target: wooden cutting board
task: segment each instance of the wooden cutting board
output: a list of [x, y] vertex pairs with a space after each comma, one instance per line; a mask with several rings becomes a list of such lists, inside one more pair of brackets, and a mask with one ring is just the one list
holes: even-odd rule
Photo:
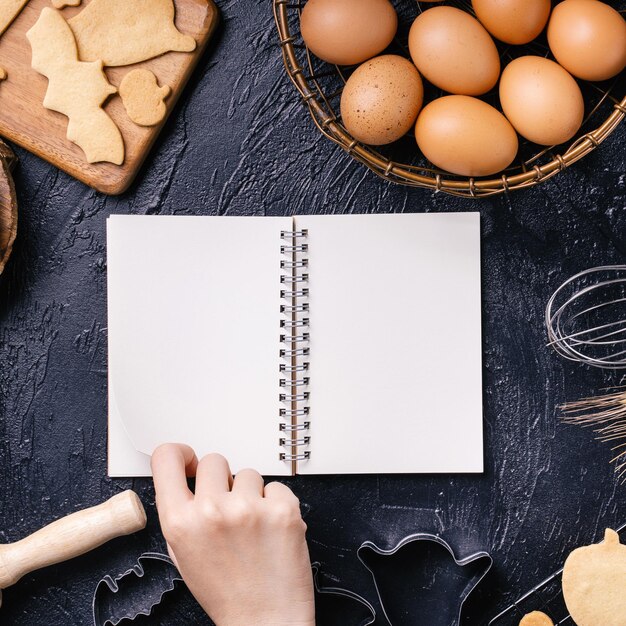
[[[7, 70], [8, 79], [0, 83], [0, 135], [30, 151], [99, 191], [114, 195], [124, 192], [132, 182], [165, 122], [153, 127], [140, 127], [130, 120], [118, 95], [111, 96], [104, 108], [120, 129], [125, 143], [125, 162], [120, 166], [108, 163], [89, 164], [80, 148], [66, 138], [67, 119], [64, 115], [45, 109], [42, 104], [48, 83], [47, 79], [31, 68], [31, 49], [26, 33], [36, 22], [43, 8], [51, 5], [50, 0], [30, 0], [20, 15], [0, 38], [0, 66]], [[176, 12], [176, 24], [179, 30], [194, 37], [198, 44], [196, 50], [190, 53], [170, 52], [160, 57], [130, 66], [104, 69], [110, 82], [118, 88], [124, 75], [132, 69], [143, 67], [151, 70], [157, 77], [160, 85], [169, 85], [173, 91], [166, 101], [168, 113], [172, 110], [192, 72], [200, 59], [216, 27], [219, 17], [218, 10], [212, 0], [175, 0]], [[63, 9], [64, 18], [69, 19], [87, 5], [89, 0], [84, 0], [81, 7]]]

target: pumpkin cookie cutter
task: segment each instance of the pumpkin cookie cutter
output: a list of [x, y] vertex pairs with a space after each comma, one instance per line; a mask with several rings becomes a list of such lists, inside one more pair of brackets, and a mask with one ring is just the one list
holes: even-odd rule
[[[524, 594], [489, 622], [487, 626], [516, 626], [524, 615], [535, 610], [544, 612], [556, 624], [573, 624], [566, 607], [562, 592], [562, 579], [563, 567]], [[615, 530], [622, 540], [626, 540], [626, 522]]]
[[[427, 624], [431, 626], [448, 626], [453, 623], [460, 626], [466, 602], [475, 589], [488, 573], [494, 563], [490, 554], [484, 551], [478, 551], [460, 559], [449, 543], [437, 535], [425, 533], [418, 533], [407, 536], [388, 549], [382, 548], [371, 541], [364, 542], [357, 551], [358, 558], [372, 576], [381, 608], [389, 624], [396, 625], [396, 621], [385, 603], [384, 594], [370, 561], [374, 558], [392, 558], [397, 556], [403, 551], [412, 547], [422, 547], [426, 553], [425, 572], [429, 577], [434, 576], [435, 569], [429, 570], [427, 562], [431, 561], [431, 566], [438, 567], [433, 561], [433, 551], [441, 553], [436, 558], [444, 556], [448, 559], [452, 559], [456, 567], [461, 569], [471, 567], [471, 571], [459, 592], [458, 607], [450, 608], [437, 612], [421, 617], [419, 622], [411, 621], [412, 624]], [[450, 597], [446, 589], [441, 589], [441, 596], [447, 598], [447, 606], [452, 607], [453, 603], [449, 601]], [[416, 616], [411, 616], [413, 621]]]

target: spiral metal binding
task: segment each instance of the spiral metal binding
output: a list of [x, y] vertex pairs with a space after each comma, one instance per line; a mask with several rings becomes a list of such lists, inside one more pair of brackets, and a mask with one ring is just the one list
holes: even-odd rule
[[310, 427], [308, 401], [310, 396], [308, 389], [310, 378], [306, 374], [309, 369], [309, 319], [306, 315], [309, 311], [309, 304], [307, 300], [309, 293], [308, 285], [309, 275], [304, 270], [308, 268], [309, 260], [304, 256], [309, 250], [308, 243], [300, 242], [308, 236], [307, 230], [281, 231], [282, 246], [280, 250], [282, 257], [280, 267], [282, 271], [280, 279], [281, 288], [280, 296], [283, 301], [279, 309], [283, 316], [280, 321], [281, 363], [279, 369], [281, 376], [279, 383], [280, 388], [279, 401], [285, 405], [279, 409], [280, 420], [279, 429], [280, 433], [279, 444], [282, 450], [279, 454], [280, 460], [294, 464], [311, 458], [309, 447], [311, 438], [308, 434]]

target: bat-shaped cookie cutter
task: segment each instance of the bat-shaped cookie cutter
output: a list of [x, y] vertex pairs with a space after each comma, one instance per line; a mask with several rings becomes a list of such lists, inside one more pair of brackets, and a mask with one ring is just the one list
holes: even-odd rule
[[155, 607], [160, 604], [166, 594], [174, 590], [177, 582], [181, 582], [182, 578], [170, 557], [159, 553], [143, 553], [132, 567], [119, 576], [115, 577], [107, 575], [98, 582], [93, 598], [93, 626], [116, 626], [126, 619], [133, 620], [141, 615], [149, 616]]
[[[368, 563], [366, 554], [368, 551], [380, 557], [392, 557], [411, 544], [418, 542], [427, 542], [441, 546], [448, 552], [457, 566], [461, 568], [474, 564], [474, 572], [468, 579], [460, 594], [458, 602], [458, 615], [452, 615], [451, 619], [456, 618], [456, 626], [461, 624], [464, 606], [471, 594], [488, 573], [493, 564], [493, 559], [489, 553], [480, 551], [459, 559], [451, 546], [441, 536], [425, 533], [417, 533], [405, 537], [389, 549], [381, 548], [371, 541], [364, 542], [357, 551], [358, 558], [372, 576], [381, 608], [389, 624], [395, 625], [388, 611], [378, 582], [374, 571]], [[452, 622], [440, 613], [435, 619], [440, 618], [441, 622], [433, 621], [432, 617], [428, 617], [428, 621], [418, 622], [432, 626], [447, 626]]]
[[[166, 555], [158, 553], [145, 553], [139, 557], [137, 563], [118, 577], [106, 576], [99, 581], [93, 599], [93, 614], [94, 626], [116, 626], [124, 620], [133, 620], [142, 615], [149, 616], [157, 605], [161, 603], [166, 594], [173, 590], [178, 582], [182, 582], [182, 578], [175, 567], [173, 561]], [[370, 626], [375, 622], [376, 616], [374, 607], [361, 596], [351, 591], [337, 587], [323, 586], [320, 580], [320, 566], [316, 563], [312, 565], [315, 590], [319, 598], [337, 598], [344, 602], [352, 603], [356, 607], [354, 612], [363, 614], [362, 620], [349, 626]], [[159, 572], [148, 572], [156, 566]], [[129, 585], [133, 587], [129, 592]]]

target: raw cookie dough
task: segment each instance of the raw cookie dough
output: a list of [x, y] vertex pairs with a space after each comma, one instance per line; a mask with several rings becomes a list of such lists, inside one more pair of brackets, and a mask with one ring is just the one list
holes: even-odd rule
[[80, 5], [82, 0], [52, 0], [52, 5], [57, 9], [62, 9], [68, 6], [76, 7]]
[[5, 31], [20, 13], [28, 1], [29, 0], [0, 0], [0, 36]]
[[563, 593], [567, 607], [574, 622], [579, 626], [624, 626], [626, 620], [626, 545], [620, 544], [619, 535], [611, 529], [607, 529], [603, 543], [582, 547], [573, 551], [566, 560], [562, 577]]
[[119, 92], [126, 110], [131, 120], [140, 126], [153, 126], [164, 120], [167, 110], [164, 100], [171, 94], [170, 86], [159, 87], [156, 76], [151, 71], [144, 69], [137, 69], [131, 71], [124, 76], [119, 88]]
[[193, 37], [180, 33], [174, 24], [175, 8], [172, 0], [92, 0], [84, 9], [69, 21], [77, 42], [80, 60], [91, 61], [101, 60], [105, 66], [124, 66], [147, 60], [170, 51], [179, 51], [190, 52], [196, 49], [196, 42]]
[[540, 611], [533, 611], [533, 612], [526, 614], [522, 619], [519, 624], [519, 626], [554, 626], [554, 622], [544, 613]]
[[101, 107], [107, 98], [118, 90], [108, 82], [103, 70], [101, 61], [86, 63], [78, 61], [76, 44], [70, 28], [60, 12], [46, 6], [42, 11], [37, 22], [27, 33], [32, 49], [32, 67], [48, 78], [48, 86], [44, 101], [44, 107], [66, 115], [69, 119], [66, 137], [83, 149], [89, 163], [106, 161], [119, 165], [124, 161], [124, 145], [121, 133], [113, 121]]

